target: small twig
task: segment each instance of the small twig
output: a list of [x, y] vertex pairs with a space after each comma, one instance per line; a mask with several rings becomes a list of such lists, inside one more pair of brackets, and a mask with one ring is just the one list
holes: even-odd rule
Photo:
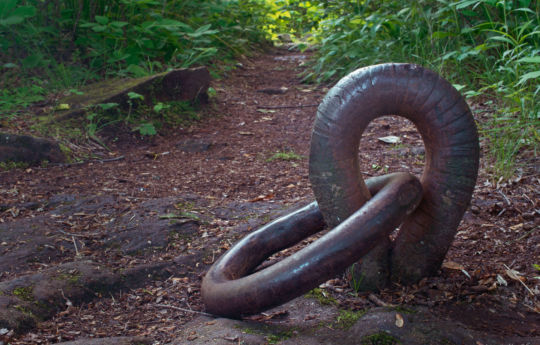
[[368, 297], [368, 299], [377, 305], [383, 307], [396, 307], [395, 305], [386, 303], [373, 294], [369, 294]]
[[180, 311], [189, 312], [211, 317], [214, 317], [214, 315], [207, 313], [199, 311], [187, 309], [170, 305], [164, 304], [155, 304], [155, 306], [160, 307], [168, 308]]
[[539, 229], [537, 228], [533, 228], [533, 229], [528, 231], [524, 234], [518, 238], [511, 241], [507, 241], [506, 243], [507, 245], [512, 244], [515, 242], [519, 241], [525, 238], [532, 233], [537, 230]]
[[498, 193], [501, 194], [509, 206], [510, 204], [511, 206], [511, 203], [507, 196], [499, 189], [497, 189]]
[[[516, 273], [517, 273], [517, 272], [513, 270], [509, 268], [506, 264], [503, 264], [507, 271], [506, 272], [509, 277], [514, 280], [516, 280], [524, 286], [529, 293], [533, 296], [535, 296], [535, 294], [520, 278]], [[509, 273], [509, 272], [513, 274], [511, 276]], [[516, 277], [513, 277], [514, 276]]]
[[72, 306], [73, 306], [73, 304], [65, 295], [63, 289], [59, 289], [63, 298], [65, 299], [66, 303], [66, 304], [68, 307], [68, 308]]
[[307, 105], [292, 105], [274, 106], [257, 106], [258, 109], [283, 109], [296, 108], [313, 107], [317, 107], [320, 105], [318, 104], [309, 104]]
[[80, 253], [79, 253], [75, 238], [72, 234], [72, 240], [75, 248], [76, 256], [79, 257], [80, 255]]
[[530, 203], [534, 206], [535, 206], [535, 204], [528, 195], [524, 194], [523, 195], [524, 197], [529, 200]]
[[122, 160], [126, 157], [123, 156], [119, 156], [117, 157], [106, 159], [99, 160], [93, 161], [89, 161], [92, 162], [102, 163], [115, 161]]

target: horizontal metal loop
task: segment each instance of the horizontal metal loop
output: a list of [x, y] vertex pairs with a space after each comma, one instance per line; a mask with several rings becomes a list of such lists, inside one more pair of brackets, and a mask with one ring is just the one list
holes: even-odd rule
[[202, 296], [207, 311], [214, 314], [229, 317], [236, 317], [256, 313], [284, 303], [307, 292], [345, 269], [364, 255], [373, 247], [392, 232], [419, 204], [422, 196], [422, 186], [416, 177], [407, 173], [396, 173], [369, 179], [365, 182], [373, 196], [365, 205], [336, 227], [311, 244], [273, 265], [258, 271], [253, 272], [263, 261], [271, 255], [294, 244], [323, 229], [325, 225], [317, 204], [312, 203], [299, 210], [272, 222], [244, 238], [220, 258], [210, 269], [203, 280], [202, 287]]

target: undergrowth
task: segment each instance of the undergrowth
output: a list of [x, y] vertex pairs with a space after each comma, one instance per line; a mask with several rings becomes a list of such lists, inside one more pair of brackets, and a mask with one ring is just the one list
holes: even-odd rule
[[[172, 69], [204, 65], [209, 66], [214, 76], [233, 62], [235, 58], [249, 53], [266, 42], [265, 35], [255, 24], [263, 6], [250, 1], [190, 0], [175, 1], [157, 0], [77, 0], [55, 1], [27, 0], [3, 0], [0, 4], [0, 126], [8, 127], [10, 123], [21, 119], [29, 105], [45, 100], [53, 94], [106, 78], [131, 77], [140, 77]], [[140, 133], [152, 134], [155, 130], [146, 122]], [[90, 120], [89, 131], [96, 130], [92, 121], [95, 117]], [[161, 108], [159, 112], [166, 113], [167, 109]]]
[[[137, 77], [164, 71], [172, 68], [209, 65], [214, 76], [225, 68], [231, 68], [233, 60], [270, 40], [278, 41], [282, 34], [289, 34], [298, 47], [317, 46], [316, 55], [304, 76], [306, 82], [325, 82], [334, 81], [359, 67], [389, 61], [418, 63], [438, 72], [475, 103], [483, 106], [476, 108], [489, 116], [477, 117], [482, 138], [488, 148], [493, 176], [507, 178], [515, 174], [521, 156], [537, 158], [540, 139], [540, 38], [540, 2], [528, 0], [421, 0], [412, 2], [400, 0], [379, 1], [369, 0], [304, 1], [300, 0], [172, 0], [77, 0], [55, 1], [27, 0], [3, 0], [0, 4], [0, 125], [6, 127], [19, 118], [31, 104], [45, 100], [53, 93], [76, 88], [83, 84], [109, 77]], [[157, 122], [143, 121], [138, 129], [143, 134], [152, 134], [158, 126]], [[89, 131], [97, 130], [92, 123], [95, 118], [90, 119]]]
[[[288, 25], [295, 34], [306, 37], [318, 50], [309, 70], [304, 76], [306, 81], [319, 82], [333, 81], [360, 67], [383, 62], [409, 62], [421, 64], [439, 73], [454, 84], [462, 93], [477, 103], [491, 101], [490, 117], [479, 123], [482, 138], [489, 148], [489, 154], [494, 162], [491, 172], [506, 179], [515, 173], [517, 156], [522, 152], [537, 156], [540, 139], [540, 104], [538, 100], [540, 89], [540, 2], [528, 0], [436, 0], [424, 0], [409, 2], [398, 0], [380, 2], [368, 0], [312, 1], [282, 0], [281, 12], [289, 11], [291, 18], [287, 24], [280, 23], [288, 18], [283, 13], [273, 27], [275, 31], [284, 31]], [[311, 20], [306, 22], [303, 16], [308, 16]]]

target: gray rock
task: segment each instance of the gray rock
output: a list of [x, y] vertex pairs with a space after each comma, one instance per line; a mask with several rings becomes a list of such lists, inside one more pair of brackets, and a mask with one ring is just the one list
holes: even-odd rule
[[35, 137], [27, 135], [19, 135], [7, 133], [0, 133], [0, 162], [24, 162], [30, 164], [38, 164], [45, 160], [49, 162], [56, 163], [65, 161], [65, 157], [58, 143], [50, 140]]
[[81, 90], [82, 94], [70, 95], [59, 100], [58, 104], [66, 104], [68, 109], [56, 111], [54, 117], [54, 121], [71, 118], [83, 114], [86, 110], [99, 104], [110, 103], [117, 103], [123, 106], [127, 106], [129, 100], [128, 93], [135, 92], [144, 96], [144, 102], [148, 104], [154, 102], [165, 102], [175, 100], [200, 101], [205, 103], [208, 99], [207, 91], [210, 83], [210, 75], [208, 70], [204, 66], [199, 68], [183, 69], [179, 69], [150, 76], [134, 79], [123, 79], [109, 80], [95, 84], [89, 85]]

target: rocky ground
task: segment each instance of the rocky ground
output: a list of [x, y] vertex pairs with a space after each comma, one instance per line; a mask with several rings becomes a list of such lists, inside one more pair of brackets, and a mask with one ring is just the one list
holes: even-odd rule
[[[532, 152], [523, 152], [524, 165], [511, 180], [496, 180], [488, 173], [489, 161], [483, 160], [475, 194], [440, 273], [413, 286], [396, 286], [376, 294], [353, 292], [342, 273], [309, 294], [274, 310], [239, 321], [217, 319], [205, 314], [199, 292], [202, 277], [211, 264], [241, 237], [279, 215], [313, 199], [308, 178], [309, 139], [317, 106], [331, 85], [304, 85], [298, 75], [309, 57], [296, 51], [276, 50], [243, 61], [221, 79], [211, 82], [217, 94], [202, 111], [203, 120], [144, 140], [131, 133], [109, 132], [103, 137], [111, 151], [95, 146], [93, 153], [101, 158], [81, 164], [61, 164], [0, 172], [0, 344], [44, 344], [64, 342], [71, 344], [266, 344], [391, 344], [395, 343], [440, 344], [527, 344], [540, 343], [540, 273], [532, 264], [540, 264], [540, 199], [538, 161]], [[414, 125], [399, 117], [384, 117], [372, 123], [364, 135], [359, 152], [363, 174], [367, 177], [394, 171], [408, 171], [421, 176], [425, 150]], [[478, 123], [485, 120], [490, 110], [486, 104], [470, 104]], [[390, 135], [399, 137], [402, 142], [392, 145], [378, 139]]]

